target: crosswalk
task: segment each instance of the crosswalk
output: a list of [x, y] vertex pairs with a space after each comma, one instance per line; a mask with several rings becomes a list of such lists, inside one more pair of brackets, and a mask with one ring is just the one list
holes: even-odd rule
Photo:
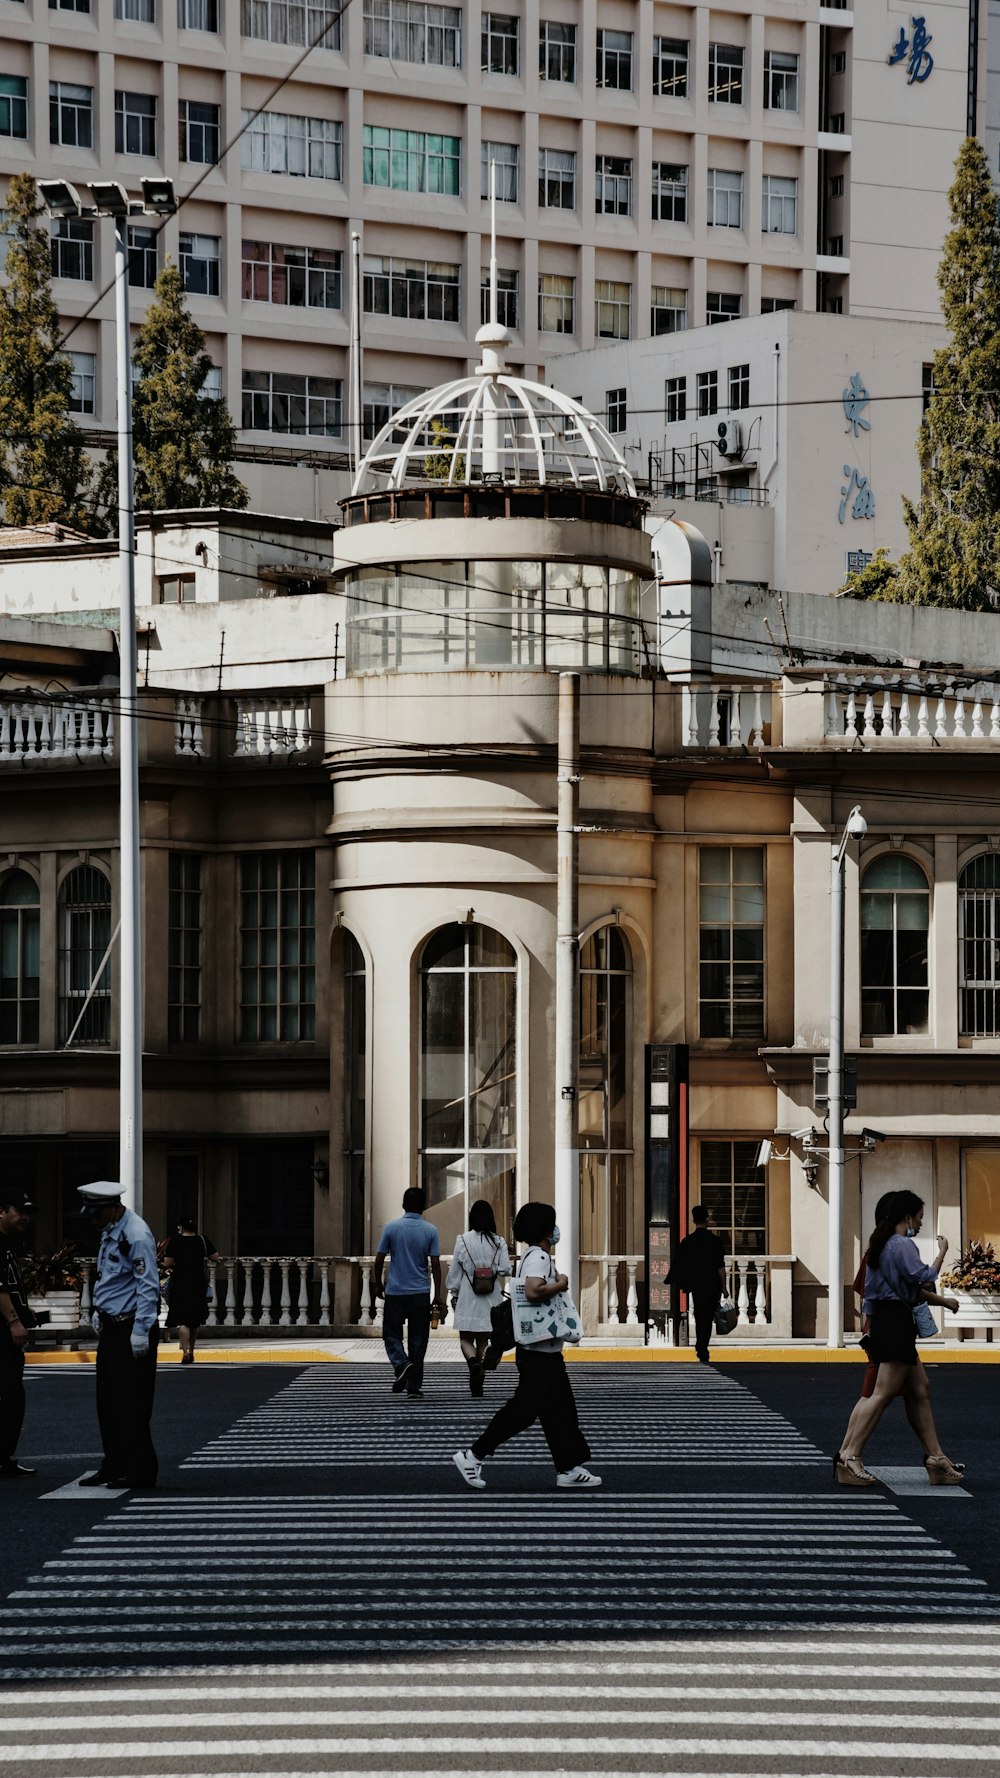
[[[376, 1372], [368, 1365], [310, 1366], [267, 1402], [249, 1412], [185, 1462], [185, 1469], [295, 1470], [389, 1463], [419, 1469], [447, 1463], [457, 1446], [468, 1444], [514, 1387], [515, 1377], [507, 1366], [489, 1380], [486, 1399], [471, 1401], [464, 1366], [437, 1366], [428, 1371], [425, 1400], [413, 1403], [389, 1393], [389, 1372]], [[583, 1425], [592, 1446], [595, 1464], [627, 1464], [640, 1455], [644, 1465], [721, 1468], [818, 1466], [829, 1460], [810, 1440], [738, 1382], [711, 1369], [636, 1363], [611, 1366], [573, 1364], [572, 1379]], [[503, 1449], [501, 1461], [517, 1466], [552, 1465], [544, 1440], [537, 1427]]]
[[[685, 1456], [633, 1493], [613, 1484], [587, 1496], [556, 1492], [543, 1444], [522, 1459], [522, 1472], [493, 1471], [485, 1494], [464, 1489], [447, 1460], [461, 1416], [481, 1421], [491, 1408], [461, 1395], [461, 1372], [434, 1381], [434, 1406], [386, 1403], [341, 1366], [303, 1374], [256, 1410], [188, 1460], [185, 1488], [115, 1499], [7, 1599], [0, 1617], [0, 1665], [4, 1678], [0, 1778], [300, 1778], [622, 1778], [955, 1778], [993, 1778], [1000, 1741], [1000, 1598], [941, 1540], [883, 1494], [834, 1490], [814, 1468], [823, 1455], [739, 1385], [703, 1372], [682, 1385], [576, 1366], [573, 1380], [592, 1436], [628, 1451], [665, 1415]], [[428, 1441], [438, 1415], [452, 1415], [451, 1430], [435, 1436], [439, 1474], [405, 1474], [411, 1425]], [[284, 1439], [303, 1442], [308, 1477], [294, 1483], [280, 1457]], [[356, 1475], [333, 1436], [336, 1413], [349, 1414]], [[693, 1469], [736, 1449], [717, 1482]], [[390, 1433], [370, 1432], [381, 1399]]]

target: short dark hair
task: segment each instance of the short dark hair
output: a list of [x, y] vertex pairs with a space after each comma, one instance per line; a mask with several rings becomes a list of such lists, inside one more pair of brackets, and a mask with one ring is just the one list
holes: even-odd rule
[[0, 1212], [13, 1208], [24, 1211], [25, 1205], [25, 1194], [22, 1188], [6, 1188], [0, 1187]]
[[471, 1204], [469, 1215], [469, 1228], [478, 1233], [490, 1235], [496, 1235], [496, 1224], [494, 1210], [488, 1200], [480, 1199]]
[[427, 1204], [427, 1195], [422, 1187], [410, 1187], [403, 1193], [402, 1206], [405, 1212], [423, 1213]]
[[556, 1214], [554, 1205], [541, 1201], [529, 1201], [518, 1210], [513, 1226], [513, 1234], [516, 1241], [532, 1243], [541, 1239], [549, 1239], [556, 1224]]
[[709, 1220], [709, 1211], [704, 1205], [699, 1204], [694, 1206], [691, 1212], [691, 1216], [692, 1220], [696, 1226], [704, 1226]]
[[178, 1219], [178, 1227], [184, 1231], [193, 1233], [197, 1231], [197, 1223], [195, 1218], [190, 1216], [180, 1216]]

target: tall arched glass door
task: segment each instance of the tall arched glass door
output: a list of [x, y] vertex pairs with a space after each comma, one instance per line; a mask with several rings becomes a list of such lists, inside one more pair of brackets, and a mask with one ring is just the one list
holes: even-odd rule
[[354, 935], [346, 930], [342, 934], [344, 1082], [343, 1122], [343, 1180], [347, 1249], [348, 1253], [362, 1253], [366, 1248], [365, 1205], [367, 1021], [365, 958]]
[[515, 1201], [516, 1131], [516, 956], [508, 941], [487, 927], [454, 923], [439, 929], [426, 941], [421, 960], [421, 1181], [428, 1196], [428, 1214], [440, 1230], [443, 1250], [448, 1251], [467, 1224], [468, 1204], [481, 1196], [492, 1203], [499, 1232], [509, 1233]]
[[629, 1202], [632, 1149], [630, 1102], [631, 1055], [629, 1042], [632, 959], [627, 939], [618, 926], [605, 926], [592, 935], [582, 948], [580, 968], [580, 1131], [581, 1209], [580, 1252], [598, 1255], [627, 1253], [631, 1240]]

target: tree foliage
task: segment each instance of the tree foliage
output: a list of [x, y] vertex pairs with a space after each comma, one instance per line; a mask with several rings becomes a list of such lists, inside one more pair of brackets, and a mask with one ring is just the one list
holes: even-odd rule
[[58, 523], [80, 529], [86, 528], [89, 518], [87, 500], [93, 474], [81, 433], [69, 412], [73, 372], [71, 362], [63, 347], [58, 313], [51, 291], [51, 252], [49, 231], [38, 224], [43, 213], [33, 176], [21, 172], [12, 179], [5, 201], [6, 271], [0, 290], [0, 516], [9, 526]]
[[[188, 312], [180, 272], [169, 260], [155, 282], [152, 300], [134, 344], [133, 445], [136, 511], [147, 511], [193, 507], [245, 508], [250, 497], [232, 469], [237, 434], [224, 401], [203, 393], [212, 365], [201, 330]], [[110, 450], [102, 471], [100, 491], [112, 529], [117, 508], [117, 450]]]
[[425, 479], [448, 481], [452, 478], [452, 463], [454, 458], [454, 481], [463, 482], [465, 474], [465, 459], [462, 453], [455, 454], [455, 436], [442, 419], [436, 418], [431, 421], [429, 441], [431, 448], [423, 460], [422, 473]]
[[847, 589], [850, 596], [968, 609], [993, 609], [1000, 591], [1000, 214], [984, 149], [976, 138], [967, 138], [959, 154], [949, 200], [951, 222], [938, 272], [943, 314], [950, 337], [934, 358], [932, 391], [917, 438], [922, 490], [917, 502], [903, 501], [910, 546], [894, 566], [882, 550], [861, 576], [852, 576]]

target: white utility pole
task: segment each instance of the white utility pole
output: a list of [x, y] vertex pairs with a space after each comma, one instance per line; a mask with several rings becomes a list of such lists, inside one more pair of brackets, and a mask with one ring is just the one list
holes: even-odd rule
[[828, 1255], [829, 1273], [828, 1348], [837, 1349], [844, 1344], [844, 1278], [843, 1255], [844, 1219], [844, 1166], [843, 1125], [844, 1121], [843, 1020], [844, 984], [844, 891], [846, 846], [850, 839], [863, 837], [868, 828], [858, 805], [850, 813], [843, 835], [831, 858], [830, 997], [828, 1084]]
[[354, 231], [351, 237], [351, 333], [349, 405], [350, 411], [351, 467], [352, 476], [356, 476], [364, 454], [363, 437], [362, 305], [361, 270], [361, 233]]
[[557, 910], [555, 1076], [555, 1208], [561, 1237], [558, 1249], [558, 1268], [566, 1273], [573, 1300], [579, 1302], [579, 1115], [578, 1092], [579, 1066], [579, 824], [580, 747], [580, 674], [567, 672], [559, 674], [557, 804]]

